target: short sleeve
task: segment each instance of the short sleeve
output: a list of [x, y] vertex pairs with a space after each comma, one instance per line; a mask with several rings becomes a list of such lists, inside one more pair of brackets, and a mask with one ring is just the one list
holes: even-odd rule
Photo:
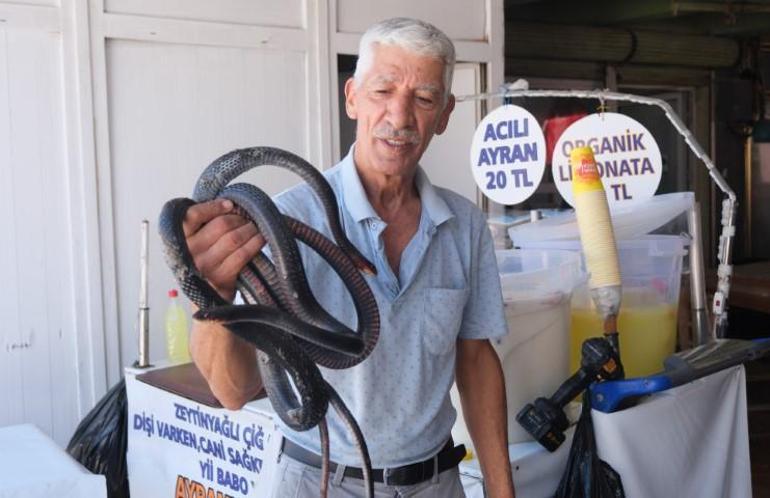
[[499, 274], [491, 234], [486, 224], [482, 221], [475, 230], [478, 234], [475, 238], [478, 242], [472, 247], [469, 271], [469, 282], [470, 292], [468, 301], [465, 307], [462, 325], [458, 337], [462, 339], [493, 339], [505, 336], [509, 331], [505, 320]]

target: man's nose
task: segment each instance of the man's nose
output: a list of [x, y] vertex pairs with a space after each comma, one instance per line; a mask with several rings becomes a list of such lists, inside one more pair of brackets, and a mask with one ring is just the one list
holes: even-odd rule
[[396, 130], [412, 128], [414, 122], [414, 116], [412, 99], [405, 95], [395, 95], [390, 101], [388, 111], [388, 117], [391, 124]]

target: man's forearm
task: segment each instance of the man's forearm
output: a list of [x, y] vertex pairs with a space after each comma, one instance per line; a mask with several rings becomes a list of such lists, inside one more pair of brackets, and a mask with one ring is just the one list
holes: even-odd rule
[[495, 498], [506, 498], [515, 496], [508, 453], [507, 436], [507, 414], [504, 379], [498, 357], [488, 341], [469, 341], [473, 343], [483, 343], [458, 348], [457, 383], [466, 424], [474, 444], [485, 482], [485, 486], [489, 496]]
[[190, 347], [192, 359], [207, 382], [214, 395], [224, 407], [235, 410], [240, 408], [261, 390], [262, 384], [257, 367], [255, 348], [245, 341], [235, 336], [219, 324], [212, 322], [194, 321]]

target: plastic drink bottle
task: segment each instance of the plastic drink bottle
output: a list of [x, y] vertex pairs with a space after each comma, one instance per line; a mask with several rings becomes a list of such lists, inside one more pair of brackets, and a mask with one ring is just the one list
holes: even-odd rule
[[185, 310], [179, 302], [177, 289], [172, 289], [168, 292], [169, 300], [169, 304], [166, 311], [165, 320], [166, 337], [168, 358], [173, 362], [190, 362], [188, 346], [188, 323]]

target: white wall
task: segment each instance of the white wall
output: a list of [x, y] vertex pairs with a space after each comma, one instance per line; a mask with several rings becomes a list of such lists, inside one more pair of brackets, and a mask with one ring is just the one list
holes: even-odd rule
[[404, 0], [391, 0], [387, 2], [363, 2], [359, 0], [337, 0], [336, 5], [336, 25], [338, 33], [362, 33], [372, 24], [383, 19], [399, 16], [420, 18], [432, 23], [439, 27], [451, 38], [456, 41], [485, 41], [489, 39], [486, 20], [492, 5], [484, 0], [444, 0], [440, 2]]
[[[112, 187], [111, 197], [114, 238], [121, 359], [123, 365], [137, 357], [135, 325], [139, 283], [138, 267], [139, 225], [142, 219], [149, 219], [153, 228], [162, 204], [173, 197], [189, 196], [198, 175], [209, 162], [228, 150], [260, 144], [280, 147], [310, 158], [308, 116], [306, 58], [301, 52], [138, 42], [111, 39], [107, 45], [110, 145]], [[154, 231], [150, 243], [152, 275], [150, 280], [151, 314], [151, 359], [163, 358], [166, 352], [162, 334], [158, 333], [162, 325], [166, 291], [176, 285], [161, 259], [161, 245]], [[249, 172], [244, 178], [275, 194], [297, 180], [276, 169]]]
[[[459, 60], [469, 63], [457, 74], [469, 91], [502, 83], [502, 1], [493, 0], [380, 3], [342, 0], [43, 0], [0, 2], [0, 209], [9, 216], [0, 217], [0, 278], [5, 290], [0, 305], [0, 408], [0, 426], [31, 421], [65, 445], [80, 417], [121, 377], [122, 368], [136, 359], [136, 314], [138, 297], [139, 223], [144, 218], [151, 220], [150, 288], [152, 361], [164, 358], [162, 314], [172, 280], [161, 256], [155, 221], [163, 201], [190, 193], [195, 178], [212, 159], [233, 148], [264, 144], [286, 148], [325, 168], [339, 157], [336, 54], [354, 54], [362, 29], [376, 18], [397, 15], [417, 15], [445, 28], [457, 41]], [[267, 168], [244, 178], [274, 193], [297, 181], [286, 173]], [[448, 132], [444, 145], [433, 150], [442, 175], [460, 174], [445, 165], [459, 147]], [[459, 110], [455, 130], [468, 130], [479, 116], [476, 107]]]
[[[163, 321], [167, 290], [175, 285], [162, 259], [159, 240], [155, 232], [157, 215], [163, 203], [170, 198], [189, 195], [198, 174], [216, 157], [235, 148], [256, 145], [272, 145], [288, 149], [319, 165], [324, 147], [320, 120], [323, 104], [316, 81], [328, 78], [319, 65], [316, 45], [318, 16], [313, 3], [268, 1], [193, 2], [118, 0], [108, 2], [93, 31], [100, 35], [92, 43], [95, 113], [105, 118], [97, 124], [96, 140], [102, 264], [105, 272], [103, 283], [105, 322], [108, 383], [117, 381], [121, 367], [137, 358], [136, 317], [138, 294], [138, 271], [139, 223], [145, 218], [151, 221], [150, 261], [151, 361], [164, 358]], [[268, 191], [273, 194], [297, 181], [286, 173], [267, 168], [244, 177]]]
[[0, 304], [0, 402], [0, 422], [7, 424], [33, 422], [60, 440], [67, 437], [77, 413], [76, 337], [72, 319], [70, 284], [73, 278], [67, 248], [68, 205], [62, 84], [61, 33], [48, 31], [46, 25], [0, 24], [0, 213], [0, 278], [3, 288]]
[[[457, 102], [444, 133], [433, 138], [420, 163], [428, 176], [434, 184], [450, 189], [475, 202], [480, 201], [479, 194], [470, 166], [470, 148], [476, 125], [480, 119], [481, 112], [477, 101]], [[452, 87], [453, 92], [458, 95], [467, 95], [481, 92], [481, 64], [464, 62], [456, 64]]]

